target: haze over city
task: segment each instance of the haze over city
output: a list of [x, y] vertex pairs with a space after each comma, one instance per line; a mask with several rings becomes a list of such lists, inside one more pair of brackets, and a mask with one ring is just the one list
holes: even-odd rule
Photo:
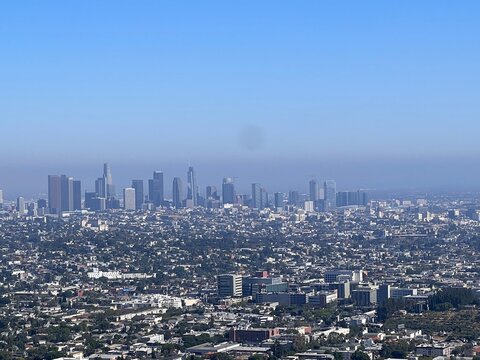
[[0, 5], [0, 297], [0, 360], [480, 360], [480, 110], [478, 98], [480, 87], [480, 1], [412, 0], [173, 0], [1, 0]]
[[199, 185], [219, 184], [224, 176], [237, 176], [239, 189], [248, 189], [250, 182], [260, 182], [273, 191], [285, 191], [292, 187], [304, 192], [309, 178], [336, 178], [339, 188], [476, 189], [480, 172], [477, 136], [479, 130], [477, 98], [480, 81], [478, 36], [480, 4], [472, 1], [455, 3], [444, 1], [401, 2], [353, 1], [318, 1], [174, 2], [144, 1], [139, 4], [117, 1], [88, 2], [14, 1], [0, 4], [0, 114], [2, 142], [0, 185], [10, 197], [45, 193], [45, 177], [51, 173], [69, 173], [89, 184], [95, 179], [103, 162], [111, 163], [118, 186], [127, 186], [132, 178], [147, 178], [153, 170], [163, 170], [167, 177], [184, 176], [188, 163], [196, 166]]

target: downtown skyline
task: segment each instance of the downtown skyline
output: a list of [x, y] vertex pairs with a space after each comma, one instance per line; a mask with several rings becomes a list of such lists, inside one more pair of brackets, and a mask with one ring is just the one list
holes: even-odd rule
[[[302, 189], [290, 189], [282, 191], [269, 191], [267, 186], [257, 183], [250, 183], [251, 192], [239, 190], [236, 183], [236, 177], [223, 176], [222, 185], [211, 183], [207, 185], [198, 185], [196, 169], [189, 164], [186, 176], [186, 183], [181, 176], [174, 176], [171, 185], [165, 182], [165, 173], [160, 170], [154, 170], [150, 179], [132, 179], [129, 185], [118, 190], [112, 174], [112, 169], [109, 163], [103, 163], [103, 174], [95, 180], [93, 186], [69, 175], [48, 175], [47, 190], [46, 197], [42, 193], [31, 198], [42, 201], [48, 201], [48, 209], [51, 214], [75, 211], [83, 208], [98, 209], [113, 209], [122, 207], [128, 210], [142, 210], [147, 203], [153, 208], [161, 206], [172, 206], [176, 208], [191, 208], [199, 206], [206, 207], [209, 200], [214, 201], [214, 206], [226, 204], [238, 204], [260, 209], [269, 206], [281, 207], [282, 202], [298, 204], [308, 201], [312, 202], [312, 209], [316, 209], [320, 201], [326, 202], [320, 206], [326, 211], [332, 210], [339, 201], [348, 202], [347, 198], [340, 200], [336, 198], [337, 192], [335, 180], [328, 180], [320, 181], [316, 178], [309, 181], [309, 191], [305, 193]], [[17, 204], [29, 197], [22, 194], [17, 197]], [[0, 204], [3, 204], [3, 189]], [[341, 190], [346, 193], [347, 189]]]
[[[347, 190], [356, 189], [364, 189], [383, 192], [475, 192], [480, 190], [480, 164], [476, 165], [477, 159], [467, 158], [450, 166], [449, 171], [445, 171], [444, 164], [440, 161], [419, 162], [415, 164], [420, 168], [416, 172], [406, 171], [402, 178], [397, 176], [399, 164], [388, 160], [374, 164], [354, 159], [341, 162], [328, 161], [320, 162], [318, 166], [314, 164], [309, 165], [306, 159], [286, 166], [280, 161], [260, 163], [252, 162], [234, 162], [227, 164], [211, 162], [195, 163], [198, 185], [204, 192], [205, 186], [214, 185], [221, 187], [222, 177], [234, 177], [237, 188], [241, 193], [250, 193], [251, 183], [264, 183], [272, 193], [295, 189], [306, 194], [310, 191], [308, 181], [314, 179], [321, 181], [328, 179], [335, 179], [339, 188]], [[9, 166], [4, 165], [0, 174], [0, 187], [4, 192], [4, 197], [13, 201], [16, 197], [37, 198], [47, 195], [45, 177], [50, 174], [67, 174], [87, 185], [85, 190], [94, 191], [99, 172], [99, 164], [84, 165], [70, 164], [65, 166], [33, 167], [23, 167], [13, 172]], [[162, 171], [164, 175], [164, 182], [170, 184], [175, 177], [180, 177], [187, 185], [187, 170], [190, 162], [165, 162], [163, 166], [156, 164], [144, 164], [140, 161], [134, 165], [125, 165], [110, 163], [114, 168], [117, 189], [119, 193], [124, 187], [130, 187], [132, 179], [145, 179], [146, 190], [153, 171]], [[171, 197], [171, 190], [167, 187], [165, 195]], [[433, 182], [432, 177], [436, 178]], [[187, 192], [186, 188], [182, 191]]]

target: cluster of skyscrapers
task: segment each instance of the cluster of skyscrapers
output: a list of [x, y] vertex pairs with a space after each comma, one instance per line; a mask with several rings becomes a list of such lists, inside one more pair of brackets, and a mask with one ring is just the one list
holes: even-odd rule
[[73, 179], [74, 178], [66, 175], [48, 175], [48, 209], [51, 214], [58, 214], [64, 212], [69, 212], [82, 209], [82, 203], [81, 182]]
[[[251, 194], [240, 194], [236, 193], [234, 178], [230, 177], [222, 178], [221, 196], [215, 185], [206, 186], [205, 197], [200, 194], [195, 171], [192, 166], [188, 166], [186, 187], [184, 188], [182, 178], [178, 177], [173, 178], [171, 198], [166, 200], [165, 191], [164, 172], [154, 170], [152, 178], [148, 180], [148, 188], [144, 189], [144, 180], [140, 179], [131, 180], [131, 186], [124, 188], [121, 197], [117, 195], [110, 166], [104, 163], [102, 176], [95, 180], [95, 191], [86, 191], [82, 200], [82, 185], [80, 181], [66, 175], [48, 175], [48, 202], [42, 199], [33, 204], [26, 204], [24, 198], [18, 197], [16, 207], [20, 214], [41, 212], [42, 213], [58, 214], [85, 209], [96, 211], [103, 211], [108, 209], [143, 210], [153, 210], [158, 207], [181, 208], [191, 208], [199, 206], [209, 208], [219, 208], [223, 206], [239, 205], [261, 210], [268, 208], [277, 209], [282, 209], [286, 206], [302, 207], [307, 211], [333, 211], [336, 207], [355, 206], [364, 206], [368, 203], [367, 194], [363, 191], [351, 191], [337, 192], [335, 180], [326, 180], [322, 187], [317, 180], [310, 180], [308, 194], [302, 194], [297, 191], [290, 191], [287, 197], [285, 193], [275, 192], [272, 197], [260, 183], [251, 183]], [[0, 189], [0, 208], [3, 203], [3, 193]]]

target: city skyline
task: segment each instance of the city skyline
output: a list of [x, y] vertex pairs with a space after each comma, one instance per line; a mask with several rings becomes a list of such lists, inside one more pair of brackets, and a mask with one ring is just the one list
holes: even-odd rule
[[[398, 179], [392, 171], [397, 166], [386, 161], [378, 167], [357, 162], [341, 163], [327, 167], [312, 167], [303, 171], [298, 170], [295, 165], [307, 168], [307, 164], [293, 164], [288, 168], [267, 164], [254, 164], [245, 163], [226, 166], [217, 166], [211, 163], [195, 164], [197, 186], [201, 193], [205, 193], [205, 187], [212, 184], [221, 190], [222, 180], [225, 176], [235, 177], [238, 189], [243, 193], [250, 194], [251, 190], [251, 184], [257, 182], [266, 185], [270, 193], [283, 192], [293, 189], [308, 194], [310, 190], [308, 181], [313, 180], [319, 181], [320, 188], [324, 179], [335, 179], [340, 189], [351, 190], [356, 188], [383, 191], [417, 191], [424, 192], [479, 191], [480, 187], [476, 173], [480, 167], [468, 159], [464, 162], [469, 162], [471, 174], [462, 178], [453, 164], [449, 175], [442, 178], [444, 171], [440, 163], [434, 162], [425, 163], [423, 172], [418, 171], [418, 176], [425, 180], [419, 183], [414, 180]], [[32, 197], [46, 194], [45, 177], [50, 174], [68, 174], [81, 181], [86, 185], [83, 191], [95, 191], [95, 183], [99, 178], [101, 163], [78, 168], [73, 165], [61, 167], [54, 166], [40, 170], [34, 167], [30, 176], [26, 177], [10, 172], [7, 166], [3, 167], [4, 171], [0, 176], [0, 187], [3, 191], [6, 198], [13, 201], [17, 196]], [[126, 187], [130, 187], [132, 179], [143, 179], [146, 190], [153, 171], [161, 171], [164, 175], [164, 184], [171, 184], [174, 177], [180, 177], [187, 185], [187, 177], [188, 163], [174, 163], [169, 162], [165, 166], [153, 165], [120, 166], [113, 163], [115, 182], [113, 191], [120, 191]], [[355, 177], [347, 176], [343, 168], [347, 167], [352, 171], [356, 173]], [[165, 186], [165, 196], [171, 196], [170, 186]], [[437, 175], [437, 182], [431, 182], [424, 179]], [[31, 170], [22, 169], [21, 174], [25, 174]], [[144, 194], [149, 195], [147, 189]], [[315, 170], [319, 168], [326, 171]], [[183, 191], [188, 192], [186, 187]], [[335, 167], [335, 171], [330, 170]]]
[[[196, 182], [196, 172], [193, 166], [189, 165], [187, 173], [186, 195], [181, 177], [174, 177], [171, 194], [171, 198], [165, 198], [165, 190], [164, 173], [160, 171], [153, 171], [153, 179], [149, 179], [145, 188], [143, 179], [133, 179], [130, 186], [123, 188], [123, 208], [130, 210], [143, 210], [145, 205], [149, 204], [151, 209], [170, 204], [175, 208], [192, 208], [198, 206], [212, 206], [211, 200], [215, 202], [214, 206], [225, 204], [238, 204], [247, 205], [248, 201], [250, 207], [260, 210], [273, 205], [279, 207], [279, 198], [285, 199], [286, 193], [276, 192], [272, 194], [259, 183], [252, 183], [250, 196], [246, 193], [238, 192], [235, 187], [235, 177], [224, 177], [222, 183], [221, 202], [215, 185], [206, 185], [202, 192]], [[116, 197], [114, 183], [110, 164], [103, 163], [103, 176], [96, 179], [94, 186], [96, 191], [85, 190], [83, 197], [81, 180], [74, 180], [73, 176], [61, 175], [48, 175], [48, 181], [47, 186], [48, 210], [50, 214], [58, 214], [62, 212], [69, 212], [82, 209], [82, 199], [84, 199], [84, 208], [93, 210], [120, 209], [120, 199]], [[334, 210], [329, 202], [336, 202], [336, 182], [332, 180], [324, 180], [324, 188], [321, 193], [317, 190], [316, 196], [312, 200], [312, 183], [317, 184], [317, 180], [313, 179], [309, 182], [310, 193], [305, 195], [305, 200], [311, 200], [314, 208], [320, 207], [318, 201], [325, 200], [325, 210]], [[358, 202], [349, 204], [347, 200], [345, 205], [358, 205]], [[135, 205], [129, 205], [133, 196]], [[24, 197], [17, 197], [17, 204], [19, 199]], [[38, 199], [43, 202], [47, 199]]]
[[478, 145], [480, 76], [480, 2], [436, 0], [408, 1], [351, 0], [133, 1], [26, 0], [0, 2], [0, 338], [0, 360], [166, 359], [171, 360], [480, 360], [480, 149]]

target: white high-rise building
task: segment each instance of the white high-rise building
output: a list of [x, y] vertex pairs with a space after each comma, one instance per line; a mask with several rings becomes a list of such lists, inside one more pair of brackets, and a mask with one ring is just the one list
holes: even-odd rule
[[135, 210], [136, 208], [135, 195], [135, 189], [133, 188], [125, 188], [123, 192], [124, 198], [124, 209], [127, 210]]
[[304, 206], [304, 210], [307, 212], [314, 212], [315, 207], [314, 205], [314, 201], [305, 201]]

